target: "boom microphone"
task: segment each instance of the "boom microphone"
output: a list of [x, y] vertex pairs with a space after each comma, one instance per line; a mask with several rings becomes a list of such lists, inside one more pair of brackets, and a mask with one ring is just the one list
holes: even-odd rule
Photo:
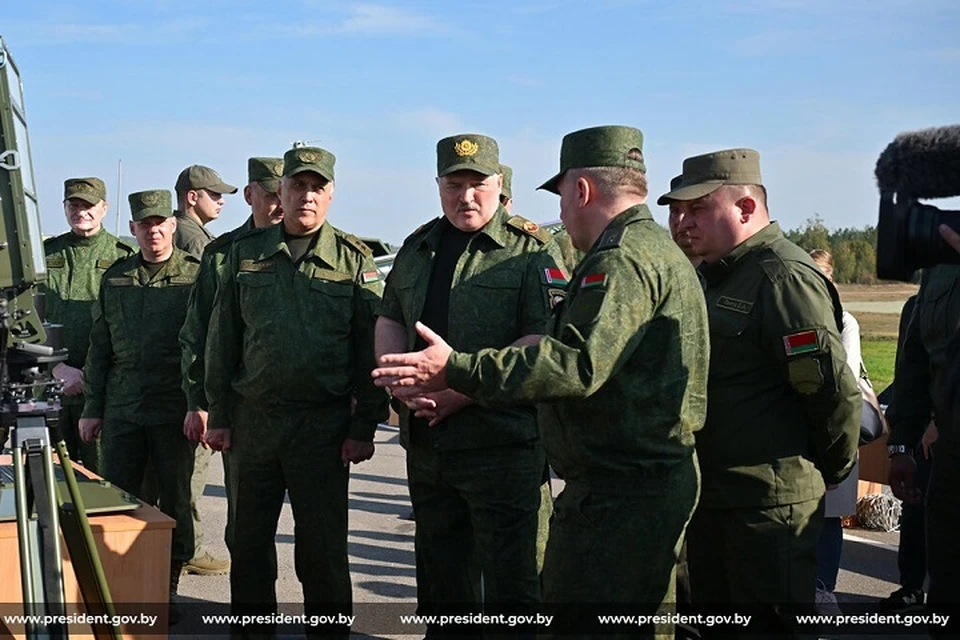
[[960, 195], [960, 124], [901, 133], [887, 147], [878, 158], [875, 171], [877, 182], [881, 191], [894, 191], [906, 196], [924, 199], [950, 197]]
[[883, 279], [910, 280], [916, 269], [947, 263], [960, 265], [960, 255], [942, 239], [938, 230], [939, 224], [946, 224], [960, 233], [960, 212], [940, 210], [936, 207], [919, 203], [917, 199], [943, 198], [960, 195], [960, 124], [900, 133], [878, 157], [875, 173], [880, 191], [880, 212], [878, 225], [877, 276]]

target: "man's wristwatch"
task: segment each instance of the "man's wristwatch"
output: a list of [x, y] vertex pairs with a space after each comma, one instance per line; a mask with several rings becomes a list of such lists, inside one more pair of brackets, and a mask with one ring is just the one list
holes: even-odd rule
[[908, 454], [912, 453], [911, 448], [906, 445], [889, 445], [887, 446], [889, 457], [893, 457], [895, 455], [904, 454]]

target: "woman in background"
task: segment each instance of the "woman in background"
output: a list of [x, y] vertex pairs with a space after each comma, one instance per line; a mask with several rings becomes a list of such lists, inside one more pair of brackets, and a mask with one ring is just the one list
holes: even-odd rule
[[[848, 477], [838, 485], [829, 486], [825, 499], [824, 523], [818, 545], [818, 560], [816, 602], [819, 614], [837, 614], [841, 613], [834, 593], [840, 566], [843, 542], [841, 518], [856, 513], [859, 473], [859, 462], [856, 462]], [[858, 379], [861, 371], [861, 356], [860, 331], [858, 322], [850, 313], [844, 310], [842, 316], [841, 342], [846, 352], [848, 365]], [[819, 249], [810, 250], [810, 256], [829, 280], [833, 282], [833, 256], [827, 251]]]

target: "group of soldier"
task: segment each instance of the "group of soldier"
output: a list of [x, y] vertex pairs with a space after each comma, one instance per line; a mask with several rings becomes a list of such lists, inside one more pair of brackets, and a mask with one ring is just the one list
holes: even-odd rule
[[[420, 613], [472, 610], [534, 612], [542, 605], [623, 604], [651, 614], [676, 601], [676, 570], [685, 539], [691, 599], [705, 605], [751, 603], [779, 633], [794, 633], [789, 606], [813, 604], [824, 489], [843, 480], [855, 463], [861, 399], [839, 339], [840, 304], [834, 287], [804, 251], [786, 240], [769, 215], [757, 151], [732, 148], [690, 158], [659, 203], [671, 206], [670, 233], [650, 215], [642, 132], [624, 125], [574, 131], [562, 140], [559, 172], [540, 187], [558, 195], [565, 232], [555, 235], [511, 211], [496, 140], [475, 133], [447, 137], [437, 142], [437, 181], [442, 215], [421, 225], [403, 243], [384, 286], [368, 247], [325, 221], [335, 188], [334, 154], [317, 147], [294, 147], [281, 159], [251, 158], [245, 194], [254, 214], [242, 227], [215, 240], [203, 226], [218, 215], [223, 194], [237, 191], [208, 167], [189, 166], [176, 182], [177, 212], [166, 190], [130, 194], [131, 230], [140, 247], [136, 254], [101, 228], [106, 190], [94, 177], [66, 181], [64, 199], [71, 232], [47, 241], [51, 320], [66, 324], [72, 356], [55, 374], [64, 380], [65, 407], [83, 443], [77, 454], [90, 467], [99, 433], [104, 477], [141, 496], [145, 474], [156, 478], [160, 508], [176, 519], [171, 596], [182, 566], [196, 555], [190, 503], [201, 494], [205, 476], [190, 486], [213, 449], [224, 453], [232, 607], [239, 613], [269, 613], [277, 608], [275, 533], [286, 493], [295, 519], [295, 565], [308, 615], [343, 611], [352, 605], [346, 540], [348, 467], [373, 457], [376, 426], [397, 408], [416, 523], [417, 591]], [[550, 468], [566, 483], [552, 505]], [[536, 548], [547, 537], [545, 557]]]

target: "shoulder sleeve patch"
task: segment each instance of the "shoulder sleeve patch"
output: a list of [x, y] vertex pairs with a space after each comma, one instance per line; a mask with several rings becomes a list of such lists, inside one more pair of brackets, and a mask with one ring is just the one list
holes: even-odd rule
[[788, 376], [790, 384], [797, 392], [803, 395], [812, 395], [818, 393], [823, 387], [825, 383], [825, 378], [821, 369], [820, 361], [816, 358], [802, 358], [793, 360], [788, 363]]
[[820, 351], [818, 336], [816, 330], [807, 330], [783, 336], [783, 342], [786, 356], [788, 357], [805, 354], [814, 354]]
[[595, 273], [584, 276], [581, 280], [580, 289], [598, 288], [607, 284], [608, 278], [607, 274], [603, 273]]
[[543, 282], [547, 285], [557, 287], [566, 287], [569, 281], [566, 273], [562, 269], [555, 267], [543, 268]]

